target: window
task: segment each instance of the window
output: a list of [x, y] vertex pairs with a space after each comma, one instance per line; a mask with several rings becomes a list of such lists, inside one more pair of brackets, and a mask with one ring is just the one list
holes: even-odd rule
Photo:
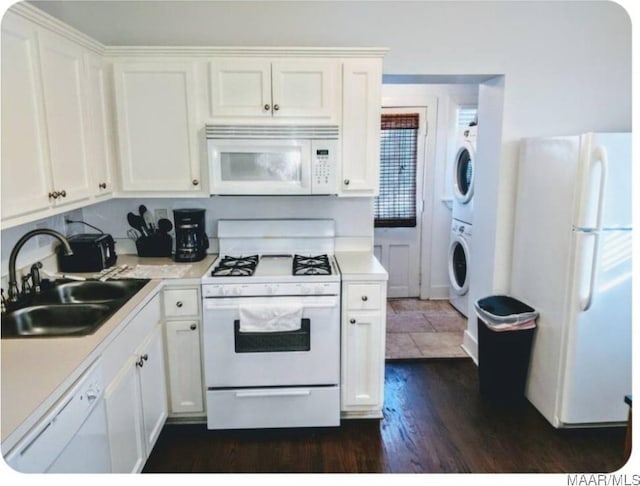
[[469, 106], [460, 106], [457, 111], [457, 125], [459, 129], [469, 127], [472, 123], [477, 125], [477, 108]]
[[381, 120], [380, 182], [379, 194], [374, 200], [374, 227], [416, 227], [416, 191], [417, 153], [419, 122], [419, 114], [415, 113], [406, 114], [383, 114]]

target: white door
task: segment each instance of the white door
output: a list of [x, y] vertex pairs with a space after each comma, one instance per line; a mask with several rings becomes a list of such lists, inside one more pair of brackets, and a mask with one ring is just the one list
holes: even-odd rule
[[44, 108], [40, 86], [40, 77], [35, 29], [23, 19], [7, 11], [2, 23], [2, 61], [1, 65], [2, 113], [1, 175], [2, 219], [48, 209], [51, 204], [47, 194], [53, 190], [50, 183], [51, 175], [49, 170]]
[[172, 413], [191, 413], [203, 411], [203, 395], [199, 327], [199, 321], [193, 320], [189, 321], [166, 321], [166, 343], [168, 362], [169, 385], [170, 391], [169, 396]]
[[[415, 189], [415, 226], [399, 227], [376, 227], [374, 233], [374, 253], [389, 274], [388, 291], [388, 297], [416, 297], [420, 296], [421, 243], [424, 184], [426, 163], [427, 119], [429, 107], [415, 107], [387, 108], [383, 107], [382, 115], [418, 114], [419, 121], [416, 144]], [[379, 199], [385, 196], [384, 178], [391, 181], [399, 174], [385, 173], [385, 167], [380, 167], [380, 192]], [[385, 148], [384, 131], [381, 135], [381, 158], [385, 151], [394, 151], [393, 147]], [[394, 198], [409, 197], [410, 195], [400, 191]], [[393, 202], [395, 198], [388, 199]]]
[[54, 199], [56, 206], [86, 199], [90, 196], [86, 127], [87, 123], [85, 106], [86, 100], [83, 50], [71, 42], [57, 35], [41, 32], [39, 36], [46, 124], [49, 144], [53, 181], [53, 190], [61, 194]]

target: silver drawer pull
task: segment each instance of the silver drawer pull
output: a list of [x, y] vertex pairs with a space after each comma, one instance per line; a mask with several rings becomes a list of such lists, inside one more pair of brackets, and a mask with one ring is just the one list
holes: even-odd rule
[[364, 294], [361, 298], [362, 301], [366, 302], [368, 299], [369, 298], [365, 295]]
[[181, 301], [177, 301], [176, 303], [176, 307], [181, 308], [183, 306], [183, 302]]
[[235, 393], [236, 398], [248, 398], [271, 397], [275, 397], [300, 396], [309, 396], [312, 392], [309, 390], [292, 390], [288, 391], [276, 390], [266, 390], [262, 391], [240, 392]]
[[352, 319], [354, 318], [350, 319], [350, 323], [353, 324], [357, 323], [356, 322], [356, 319]]
[[196, 324], [191, 324], [190, 327], [191, 330], [196, 330], [197, 327]]

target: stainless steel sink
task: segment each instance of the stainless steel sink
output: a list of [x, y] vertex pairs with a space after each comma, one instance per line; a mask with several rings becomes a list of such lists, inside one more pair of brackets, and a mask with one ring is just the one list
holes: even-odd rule
[[19, 308], [2, 314], [1, 331], [2, 338], [17, 338], [79, 336], [91, 335], [149, 281], [144, 279], [124, 279], [109, 281], [58, 281], [38, 294], [33, 296]]
[[84, 303], [86, 304], [59, 304], [39, 305], [27, 307], [9, 313], [2, 318], [2, 337], [38, 337], [71, 336], [87, 335], [92, 333], [102, 324], [106, 321], [113, 311], [113, 306], [102, 304]]
[[140, 280], [132, 279], [130, 280], [98, 281], [77, 281], [61, 283], [46, 291], [39, 295], [35, 300], [40, 303], [93, 303], [108, 302], [128, 298], [132, 296], [146, 284], [148, 280]]

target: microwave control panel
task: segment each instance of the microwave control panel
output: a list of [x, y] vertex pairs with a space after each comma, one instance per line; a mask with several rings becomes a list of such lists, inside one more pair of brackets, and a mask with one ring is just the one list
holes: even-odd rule
[[311, 190], [312, 194], [337, 194], [337, 185], [336, 181], [338, 145], [337, 140], [312, 140], [311, 177]]

